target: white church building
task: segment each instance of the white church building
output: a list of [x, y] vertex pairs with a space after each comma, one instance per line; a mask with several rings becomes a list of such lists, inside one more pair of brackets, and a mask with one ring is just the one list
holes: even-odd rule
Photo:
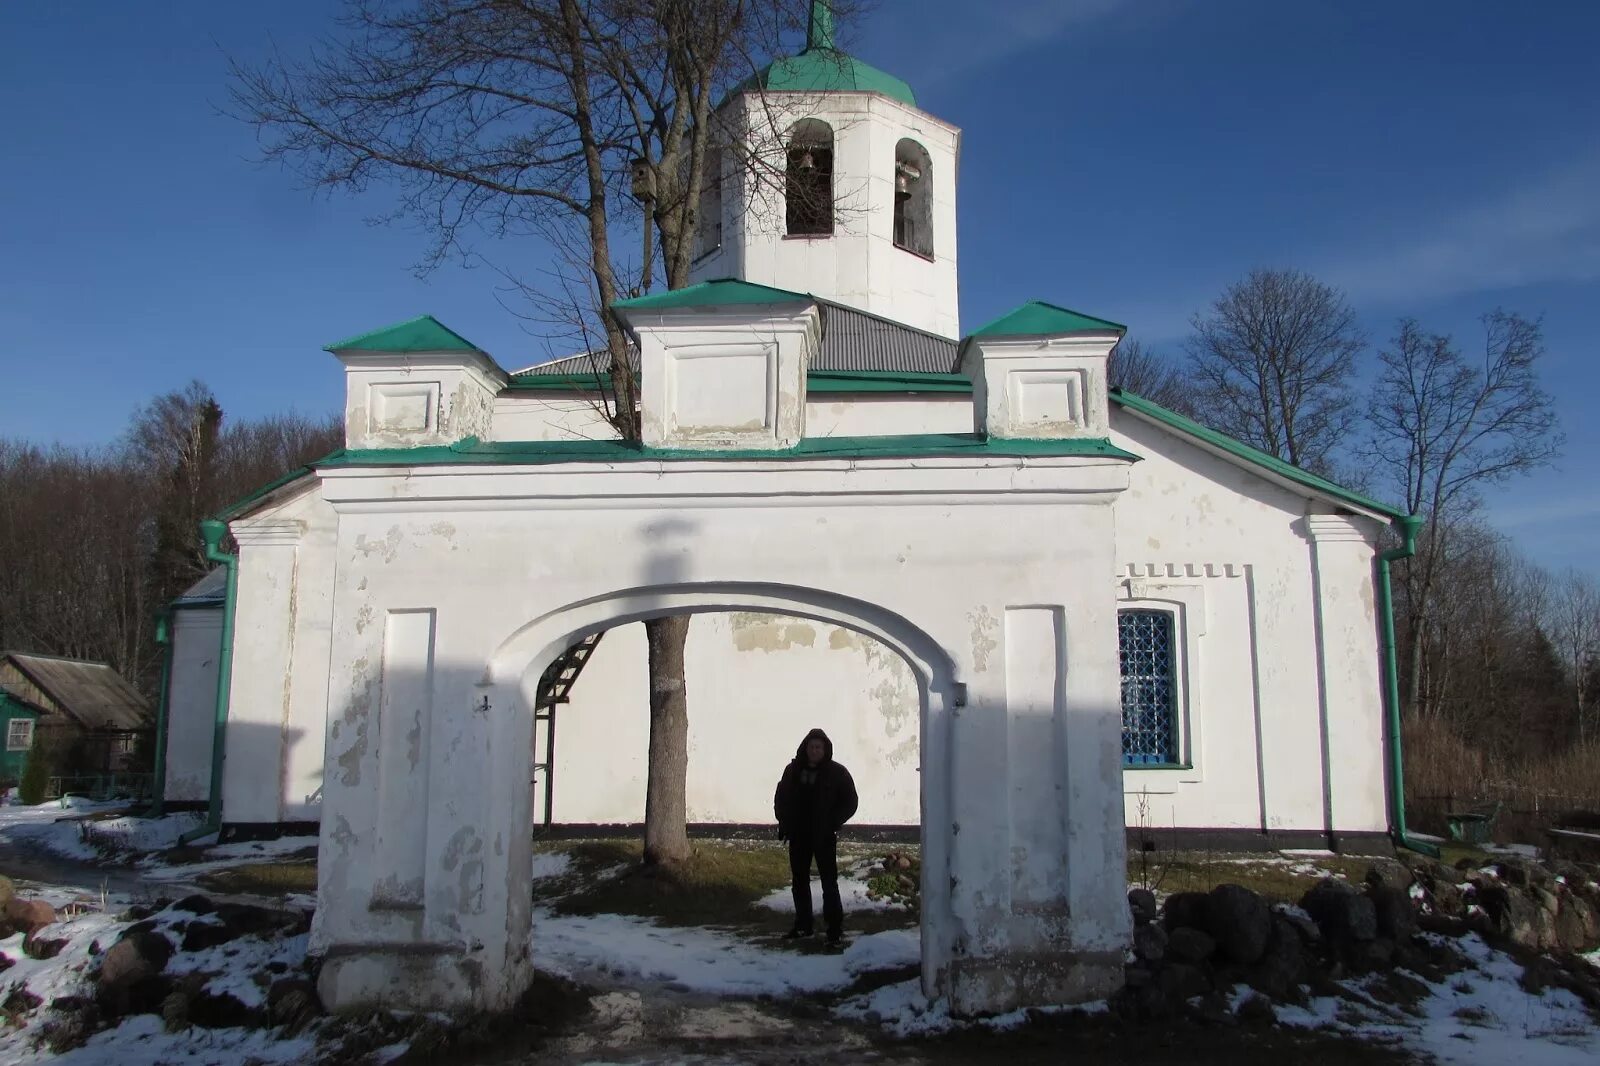
[[[454, 990], [462, 966], [513, 976], [527, 960], [486, 933], [526, 923], [526, 854], [536, 828], [636, 824], [643, 819], [649, 695], [643, 618], [688, 612], [688, 818], [698, 825], [770, 825], [773, 784], [807, 729], [825, 728], [859, 786], [858, 826], [921, 830], [927, 879], [923, 983], [973, 1010], [1084, 997], [1121, 972], [1123, 825], [1174, 843], [1385, 849], [1393, 823], [1378, 538], [1401, 514], [1107, 384], [1105, 366], [1124, 326], [1038, 300], [964, 333], [958, 321], [957, 188], [960, 131], [920, 109], [906, 84], [835, 50], [823, 16], [805, 53], [772, 65], [723, 105], [731, 130], [777, 122], [779, 184], [720, 160], [694, 286], [620, 302], [642, 379], [642, 445], [616, 439], [597, 402], [606, 368], [587, 355], [514, 371], [427, 315], [328, 346], [347, 370], [346, 448], [275, 483], [222, 516], [239, 549], [184, 606], [176, 627], [161, 767], [167, 803], [203, 805], [229, 831], [321, 823], [317, 948], [327, 953], [323, 990], [337, 1004], [397, 1001], [397, 977], [482, 1006], [514, 994], [515, 976]], [[1003, 922], [984, 908], [1009, 899]]]

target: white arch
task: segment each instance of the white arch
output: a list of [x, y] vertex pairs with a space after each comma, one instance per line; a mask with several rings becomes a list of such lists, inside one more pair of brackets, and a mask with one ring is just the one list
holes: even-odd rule
[[545, 613], [512, 632], [489, 657], [481, 685], [504, 692], [519, 713], [531, 713], [526, 678], [537, 678], [558, 654], [589, 633], [656, 617], [726, 611], [760, 611], [808, 618], [860, 632], [892, 648], [910, 668], [919, 686], [920, 789], [922, 874], [920, 934], [923, 990], [931, 999], [946, 994], [947, 972], [939, 969], [940, 961], [949, 962], [956, 933], [950, 898], [950, 714], [962, 702], [954, 662], [938, 642], [920, 628], [895, 612], [836, 593], [780, 583], [676, 583], [623, 589], [577, 601]]

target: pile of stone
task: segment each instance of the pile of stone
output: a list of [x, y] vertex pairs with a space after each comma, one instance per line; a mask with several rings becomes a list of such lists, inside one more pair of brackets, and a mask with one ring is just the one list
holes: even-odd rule
[[[1550, 869], [1524, 860], [1509, 860], [1490, 868], [1456, 870], [1422, 859], [1414, 869], [1394, 860], [1375, 861], [1360, 886], [1335, 877], [1324, 878], [1305, 893], [1297, 906], [1273, 905], [1247, 887], [1226, 883], [1206, 892], [1178, 892], [1159, 906], [1153, 892], [1137, 888], [1128, 893], [1135, 929], [1125, 988], [1112, 1001], [1118, 1013], [1142, 1020], [1184, 1015], [1220, 1023], [1273, 1020], [1275, 1003], [1305, 1003], [1308, 994], [1338, 994], [1334, 981], [1365, 974], [1391, 974], [1393, 982], [1416, 983], [1396, 970], [1437, 982], [1468, 964], [1447, 942], [1417, 935], [1423, 931], [1459, 935], [1477, 931], [1497, 945], [1553, 952], [1580, 952], [1600, 944], [1600, 886], [1580, 867]], [[1600, 982], [1584, 966], [1569, 967], [1574, 991], [1600, 1011]], [[1243, 985], [1255, 994], [1230, 1000], [1228, 992]]]
[[[160, 1015], [168, 1032], [191, 1028], [282, 1027], [286, 1036], [298, 1033], [323, 1013], [308, 969], [270, 961], [262, 972], [240, 975], [265, 992], [263, 1005], [248, 1005], [232, 993], [210, 991], [207, 986], [216, 973], [177, 963], [184, 955], [203, 952], [249, 937], [294, 936], [307, 929], [303, 914], [212, 900], [197, 894], [156, 910], [136, 906], [122, 917], [131, 922], [110, 945], [90, 944], [92, 986], [85, 994], [57, 997], [46, 1004], [24, 988], [13, 989], [3, 1007], [14, 1016], [46, 1011], [40, 1030], [46, 1045], [58, 1053], [81, 1045], [87, 1038], [133, 1014]], [[55, 941], [56, 952], [67, 941]]]
[[870, 899], [898, 903], [914, 909], [918, 906], [920, 897], [920, 860], [913, 855], [892, 851], [886, 854], [866, 871], [867, 894]]

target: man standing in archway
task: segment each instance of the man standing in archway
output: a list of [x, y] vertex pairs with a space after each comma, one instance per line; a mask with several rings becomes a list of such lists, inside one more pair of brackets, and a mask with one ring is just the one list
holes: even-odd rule
[[781, 840], [788, 841], [796, 922], [787, 936], [791, 939], [809, 936], [814, 932], [810, 871], [814, 859], [821, 883], [828, 944], [838, 944], [842, 939], [842, 912], [837, 873], [837, 832], [855, 813], [859, 801], [849, 770], [833, 760], [833, 745], [822, 729], [811, 729], [782, 774], [775, 793], [774, 808]]

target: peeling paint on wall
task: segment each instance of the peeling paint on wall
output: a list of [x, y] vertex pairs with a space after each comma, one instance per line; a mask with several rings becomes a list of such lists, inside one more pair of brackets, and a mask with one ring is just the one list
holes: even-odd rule
[[779, 615], [751, 612], [736, 612], [731, 614], [730, 623], [736, 649], [740, 651], [757, 651], [772, 652], [785, 650], [794, 646], [813, 647], [816, 641], [816, 631], [813, 625], [806, 621]]

